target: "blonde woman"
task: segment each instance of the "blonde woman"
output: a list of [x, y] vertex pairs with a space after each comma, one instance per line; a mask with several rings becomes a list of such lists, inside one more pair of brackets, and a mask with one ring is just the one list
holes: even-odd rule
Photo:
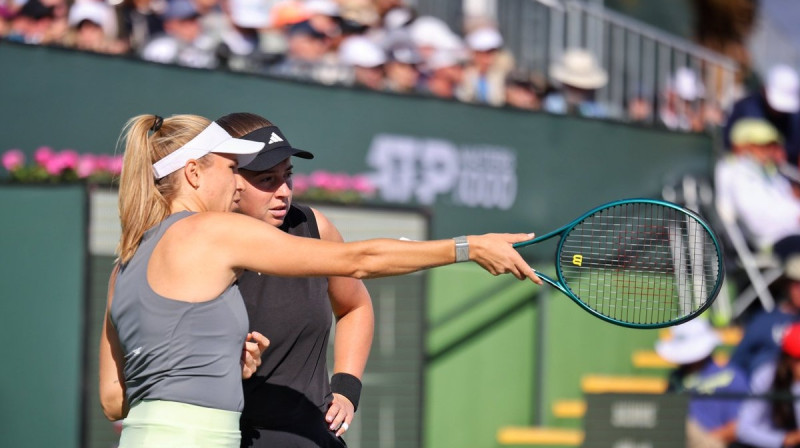
[[266, 223], [231, 211], [245, 187], [237, 167], [251, 162], [264, 144], [234, 139], [217, 124], [199, 116], [181, 115], [163, 119], [152, 115], [131, 118], [125, 129], [125, 152], [119, 192], [122, 235], [119, 247], [119, 267], [111, 279], [100, 353], [100, 395], [105, 415], [114, 420], [126, 417], [119, 447], [166, 446], [239, 447], [239, 417], [243, 405], [241, 355], [247, 332], [247, 314], [236, 282], [243, 269], [281, 276], [343, 276], [363, 278], [404, 274], [460, 261], [472, 260], [494, 275], [506, 273], [541, 284], [540, 280], [511, 245], [532, 237], [528, 234], [492, 234], [448, 240], [418, 242], [381, 239], [344, 243], [291, 236]]

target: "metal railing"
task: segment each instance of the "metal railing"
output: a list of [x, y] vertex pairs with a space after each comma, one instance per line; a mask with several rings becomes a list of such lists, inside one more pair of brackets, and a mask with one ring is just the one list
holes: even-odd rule
[[605, 8], [601, 5], [573, 0], [500, 0], [497, 9], [498, 27], [504, 35], [506, 46], [514, 55], [517, 67], [547, 76], [550, 65], [559, 59], [567, 48], [579, 47], [590, 51], [608, 73], [608, 84], [597, 92], [596, 99], [624, 112], [627, 101], [633, 96], [644, 95], [657, 105], [661, 99], [660, 94], [668, 87], [676, 71], [683, 66], [691, 69], [702, 81], [705, 93], [702, 99], [726, 110], [734, 101], [736, 64], [733, 60], [684, 39]]

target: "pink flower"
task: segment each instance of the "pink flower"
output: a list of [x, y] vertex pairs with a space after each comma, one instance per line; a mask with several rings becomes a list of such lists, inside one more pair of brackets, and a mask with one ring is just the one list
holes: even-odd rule
[[375, 193], [376, 188], [368, 176], [364, 175], [356, 175], [351, 178], [351, 187], [357, 192], [364, 195], [370, 195]]
[[120, 156], [115, 156], [108, 159], [108, 162], [106, 168], [112, 175], [120, 175], [122, 170], [123, 164], [123, 155], [118, 155]]
[[314, 172], [309, 176], [309, 180], [310, 186], [314, 188], [327, 189], [332, 181], [333, 174], [323, 170], [319, 170]]
[[97, 165], [96, 159], [95, 155], [91, 154], [83, 154], [79, 159], [75, 168], [78, 176], [81, 178], [86, 178], [90, 176], [95, 172]]
[[53, 158], [55, 155], [51, 147], [43, 146], [37, 149], [34, 154], [34, 159], [36, 163], [43, 167], [47, 164], [49, 160]]
[[71, 149], [65, 149], [58, 153], [58, 156], [61, 160], [62, 165], [62, 169], [74, 169], [76, 168], [80, 158], [80, 155], [75, 151]]
[[111, 156], [104, 154], [100, 154], [95, 156], [95, 161], [96, 167], [94, 168], [98, 171], [108, 171], [111, 163]]
[[298, 194], [302, 194], [308, 189], [310, 185], [310, 181], [308, 177], [302, 174], [294, 174], [292, 177], [292, 189], [294, 193]]
[[65, 168], [64, 162], [63, 158], [59, 155], [54, 155], [44, 162], [44, 167], [48, 174], [55, 176], [60, 175]]
[[5, 152], [2, 157], [2, 163], [7, 171], [13, 171], [23, 166], [25, 161], [25, 155], [21, 150], [17, 149], [12, 149]]
[[332, 192], [340, 192], [348, 190], [350, 187], [350, 179], [348, 175], [343, 173], [334, 173], [331, 177], [327, 186], [327, 189]]

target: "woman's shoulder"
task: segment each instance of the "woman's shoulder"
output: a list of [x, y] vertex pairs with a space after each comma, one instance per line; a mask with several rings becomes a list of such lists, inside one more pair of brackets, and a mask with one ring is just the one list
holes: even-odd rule
[[220, 232], [229, 233], [238, 229], [244, 229], [249, 226], [258, 225], [259, 221], [256, 219], [239, 213], [229, 212], [223, 212], [207, 211], [205, 212], [197, 212], [175, 223], [175, 228], [184, 233], [205, 233], [212, 234], [216, 232]]

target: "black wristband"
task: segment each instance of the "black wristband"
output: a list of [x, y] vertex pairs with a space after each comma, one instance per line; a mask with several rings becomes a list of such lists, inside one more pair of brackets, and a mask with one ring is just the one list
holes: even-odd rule
[[354, 411], [357, 410], [362, 386], [361, 381], [356, 377], [347, 373], [337, 373], [332, 376], [330, 383], [332, 392], [342, 395], [352, 402], [354, 407]]

